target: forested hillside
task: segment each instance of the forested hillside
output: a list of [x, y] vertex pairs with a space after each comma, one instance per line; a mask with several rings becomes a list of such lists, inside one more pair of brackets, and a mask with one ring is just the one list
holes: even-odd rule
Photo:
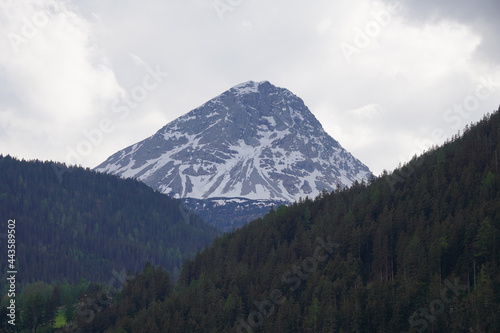
[[[183, 261], [211, 242], [217, 233], [215, 229], [184, 208], [179, 201], [170, 198], [135, 180], [120, 178], [77, 167], [68, 168], [48, 162], [30, 161], [20, 161], [8, 156], [0, 156], [0, 214], [3, 233], [7, 233], [7, 219], [16, 219], [16, 251], [18, 272], [17, 281], [19, 287], [31, 282], [42, 281], [49, 283], [76, 282], [82, 278], [95, 282], [107, 283], [115, 278], [116, 272], [139, 272], [147, 261], [162, 266], [175, 277], [179, 272]], [[3, 277], [7, 271], [7, 260], [0, 260], [0, 270]], [[6, 239], [0, 238], [0, 243], [5, 244]]]
[[391, 173], [386, 173], [367, 184], [356, 184], [352, 188], [324, 194], [314, 200], [305, 199], [287, 208], [283, 206], [237, 231], [221, 236], [209, 247], [184, 265], [176, 289], [171, 293], [164, 292], [141, 299], [136, 295], [150, 295], [152, 283], [136, 280], [128, 285], [121, 298], [81, 326], [85, 332], [231, 332], [480, 332], [498, 332], [500, 328], [500, 271], [499, 267], [500, 185], [498, 162], [500, 135], [500, 112], [495, 112], [439, 148], [434, 148]]

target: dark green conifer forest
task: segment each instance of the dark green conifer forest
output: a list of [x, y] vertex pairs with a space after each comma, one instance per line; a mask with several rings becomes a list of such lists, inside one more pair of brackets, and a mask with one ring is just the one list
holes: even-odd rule
[[[435, 147], [391, 173], [385, 173], [368, 184], [356, 184], [351, 188], [324, 194], [314, 200], [306, 199], [287, 207], [282, 206], [239, 230], [218, 237], [211, 246], [185, 263], [175, 289], [165, 300], [156, 299], [140, 307], [132, 295], [110, 305], [91, 322], [81, 327], [86, 332], [135, 332], [147, 326], [147, 332], [432, 332], [498, 332], [500, 328], [500, 271], [499, 267], [500, 183], [498, 164], [500, 137], [500, 112], [495, 112], [439, 148]], [[127, 285], [139, 290], [126, 292], [141, 294], [147, 293], [148, 283]]]
[[[153, 190], [139, 181], [102, 174], [86, 169], [74, 167], [69, 168], [49, 162], [29, 161], [20, 161], [8, 156], [0, 156], [0, 216], [6, 219], [16, 219], [17, 264], [20, 272], [17, 279], [20, 286], [40, 281], [51, 283], [69, 282], [75, 283], [82, 279], [100, 283], [107, 283], [114, 278], [113, 271], [138, 272], [148, 262], [162, 266], [174, 276], [178, 275], [183, 261], [211, 242], [218, 232], [198, 217], [185, 209], [180, 202]], [[6, 260], [0, 260], [0, 274], [6, 274]], [[6, 233], [6, 220], [0, 223]], [[6, 239], [0, 238], [1, 245], [6, 246]]]
[[[86, 295], [74, 308], [74, 313], [68, 319], [66, 331], [99, 332], [494, 332], [500, 331], [500, 269], [499, 265], [500, 195], [499, 157], [500, 139], [500, 110], [455, 136], [441, 147], [435, 147], [392, 172], [386, 172], [367, 183], [356, 184], [350, 188], [322, 194], [313, 200], [308, 198], [287, 207], [281, 206], [240, 229], [220, 236], [208, 247], [185, 262], [175, 286], [167, 270], [149, 264], [118, 293], [108, 293], [105, 285], [87, 286]], [[81, 183], [72, 188], [85, 198], [87, 192]], [[44, 298], [48, 308], [55, 289]], [[10, 182], [24, 184], [16, 175]], [[76, 219], [72, 225], [79, 226]]]

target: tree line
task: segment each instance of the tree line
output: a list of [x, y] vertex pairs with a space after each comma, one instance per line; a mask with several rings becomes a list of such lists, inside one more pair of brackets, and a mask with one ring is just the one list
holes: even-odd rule
[[175, 286], [169, 273], [154, 265], [148, 265], [120, 291], [103, 301], [98, 301], [106, 286], [102, 285], [86, 296], [91, 302], [80, 301], [80, 308], [66, 326], [86, 332], [420, 332], [428, 331], [477, 332], [496, 332], [500, 330], [500, 277], [498, 236], [500, 228], [500, 179], [498, 165], [500, 138], [500, 109], [451, 139], [441, 147], [434, 147], [392, 172], [384, 172], [380, 177], [329, 193], [324, 192], [314, 199], [306, 198], [287, 207], [281, 206], [238, 230], [219, 236], [206, 248], [184, 263]]

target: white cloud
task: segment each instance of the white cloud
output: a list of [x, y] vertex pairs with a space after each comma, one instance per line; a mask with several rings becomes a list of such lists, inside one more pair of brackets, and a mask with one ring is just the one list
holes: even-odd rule
[[[348, 63], [338, 46], [342, 43], [353, 43], [356, 33], [377, 20], [372, 15], [388, 8], [386, 1], [350, 0], [309, 2], [289, 0], [266, 1], [262, 0], [243, 1], [220, 20], [210, 1], [156, 1], [42, 0], [37, 6], [34, 1], [17, 2], [12, 15], [2, 14], [1, 31], [22, 32], [24, 16], [32, 18], [37, 11], [46, 10], [49, 20], [34, 37], [19, 46], [20, 53], [16, 55], [5, 33], [0, 42], [0, 102], [1, 130], [0, 153], [16, 153], [22, 157], [65, 160], [67, 144], [74, 148], [83, 139], [82, 132], [97, 128], [100, 120], [109, 116], [115, 127], [81, 164], [93, 167], [119, 149], [145, 138], [170, 121], [196, 107], [234, 85], [247, 80], [268, 80], [273, 84], [287, 88], [302, 98], [330, 134], [376, 173], [396, 167], [402, 156], [409, 157], [419, 147], [416, 143], [431, 137], [433, 129], [440, 128], [449, 137], [455, 134], [455, 128], [443, 120], [443, 113], [475, 90], [481, 77], [491, 74], [500, 79], [497, 66], [477, 56], [478, 52], [493, 52], [492, 41], [499, 41], [492, 32], [497, 25], [495, 16], [484, 10], [479, 12], [462, 0], [455, 13], [473, 10], [474, 17], [486, 20], [469, 20], [450, 14], [440, 5], [402, 1], [402, 10], [394, 15]], [[145, 63], [153, 68], [159, 66], [170, 75], [122, 120], [110, 108], [117, 97], [129, 94], [146, 76]], [[478, 119], [498, 106], [500, 95], [497, 90], [464, 123]], [[437, 13], [439, 19], [430, 19], [430, 12]]]
[[[122, 91], [115, 78], [113, 71], [106, 65], [107, 61], [91, 42], [95, 31], [94, 25], [80, 15], [69, 5], [62, 1], [25, 1], [11, 6], [8, 11], [4, 11], [1, 30], [6, 32], [1, 44], [0, 65], [3, 69], [3, 79], [9, 91], [11, 104], [0, 105], [0, 109], [15, 108], [15, 113], [11, 117], [12, 126], [22, 130], [33, 121], [31, 132], [40, 132], [51, 138], [51, 142], [54, 146], [39, 150], [34, 148], [29, 157], [50, 158], [61, 158], [61, 153], [54, 150], [55, 146], [61, 146], [74, 132], [75, 124], [86, 122], [92, 117], [105, 111], [110, 101], [117, 97]], [[3, 151], [12, 153], [30, 146], [36, 147], [40, 142], [27, 141], [25, 137], [15, 139], [13, 146], [3, 147]]]
[[373, 119], [373, 118], [381, 116], [385, 111], [384, 110], [382, 106], [378, 104], [369, 104], [353, 110], [347, 112], [353, 115], [357, 118], [361, 120]]

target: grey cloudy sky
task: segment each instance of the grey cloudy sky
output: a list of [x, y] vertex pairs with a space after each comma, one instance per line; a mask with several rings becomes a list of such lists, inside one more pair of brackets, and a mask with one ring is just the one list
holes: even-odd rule
[[433, 144], [440, 144], [470, 123], [497, 109], [500, 103], [500, 43], [498, 38], [500, 2], [491, 0], [471, 1], [363, 0], [315, 1], [283, 0], [98, 0], [0, 0], [0, 153], [27, 159], [55, 160], [94, 167], [114, 152], [153, 134], [167, 123], [235, 85], [248, 80], [260, 81], [267, 80], [278, 86], [287, 88], [300, 97], [324, 126], [325, 130], [378, 175], [384, 169], [390, 170]]

